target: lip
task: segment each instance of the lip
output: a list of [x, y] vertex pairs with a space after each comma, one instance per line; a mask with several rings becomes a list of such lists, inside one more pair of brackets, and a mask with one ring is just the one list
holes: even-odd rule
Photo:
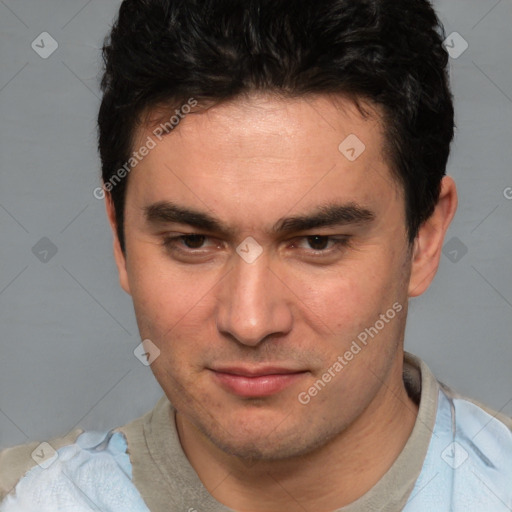
[[238, 396], [248, 398], [267, 397], [278, 393], [293, 384], [307, 373], [308, 371], [272, 366], [254, 368], [242, 367], [235, 367], [212, 369], [213, 376], [225, 390]]

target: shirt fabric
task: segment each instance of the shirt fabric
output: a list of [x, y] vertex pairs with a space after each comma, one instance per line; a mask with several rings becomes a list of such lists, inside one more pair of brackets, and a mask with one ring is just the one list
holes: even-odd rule
[[[48, 443], [56, 451], [55, 460], [46, 468], [39, 466], [33, 457], [39, 442], [11, 448], [0, 454], [0, 512], [87, 512], [95, 510], [106, 512], [233, 512], [210, 495], [199, 479], [182, 450], [176, 429], [174, 408], [164, 395], [150, 412], [126, 425], [107, 432], [84, 432], [78, 430]], [[449, 512], [503, 512], [512, 510], [512, 420], [490, 411], [485, 407], [459, 395], [437, 381], [424, 362], [406, 352], [404, 359], [404, 382], [409, 395], [419, 406], [418, 414], [411, 434], [400, 454], [391, 467], [371, 489], [357, 500], [335, 512]]]

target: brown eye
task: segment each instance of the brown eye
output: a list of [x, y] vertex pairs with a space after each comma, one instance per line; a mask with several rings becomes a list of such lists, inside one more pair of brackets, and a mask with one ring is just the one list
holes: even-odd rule
[[206, 237], [205, 235], [193, 234], [189, 234], [191, 235], [184, 235], [180, 237], [183, 243], [187, 248], [192, 249], [196, 249], [201, 248], [205, 241]]
[[215, 244], [215, 240], [206, 235], [195, 233], [187, 233], [183, 234], [176, 234], [172, 236], [165, 236], [162, 240], [162, 244], [164, 248], [174, 254], [186, 254], [192, 256], [204, 255], [209, 251], [220, 248], [219, 243]]
[[301, 237], [293, 243], [292, 247], [299, 249], [299, 256], [302, 258], [311, 258], [311, 261], [316, 260], [318, 261], [340, 257], [350, 245], [350, 236], [346, 235], [339, 236], [325, 235], [312, 235]]
[[329, 241], [329, 237], [325, 236], [313, 235], [315, 236], [311, 236], [307, 237], [307, 241], [311, 249], [321, 251], [326, 249], [328, 245]]

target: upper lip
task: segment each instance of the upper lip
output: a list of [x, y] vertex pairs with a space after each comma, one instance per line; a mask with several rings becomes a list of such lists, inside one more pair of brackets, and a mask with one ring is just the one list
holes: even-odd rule
[[275, 366], [262, 366], [254, 367], [232, 366], [229, 367], [222, 367], [212, 368], [212, 370], [216, 372], [248, 377], [255, 377], [269, 375], [303, 373], [307, 370]]

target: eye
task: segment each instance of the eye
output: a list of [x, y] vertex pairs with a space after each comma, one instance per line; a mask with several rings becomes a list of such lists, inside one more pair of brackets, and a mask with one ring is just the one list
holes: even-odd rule
[[204, 243], [208, 240], [208, 236], [200, 234], [181, 234], [183, 235], [167, 236], [163, 239], [163, 243], [164, 247], [172, 251], [182, 251], [186, 252], [188, 251], [193, 252], [196, 250], [203, 249], [205, 248]]
[[189, 235], [183, 235], [179, 237], [183, 243], [187, 248], [194, 249], [200, 249], [203, 244], [207, 236], [203, 235], [195, 234], [191, 234]]
[[330, 240], [327, 236], [314, 235], [306, 238], [308, 245], [313, 249], [322, 251], [326, 249]]
[[299, 248], [304, 241], [309, 246], [305, 250], [312, 249], [312, 253], [326, 254], [341, 249], [349, 244], [349, 239], [347, 236], [339, 237], [335, 237], [324, 235], [310, 235], [312, 236], [302, 237], [297, 245]]

